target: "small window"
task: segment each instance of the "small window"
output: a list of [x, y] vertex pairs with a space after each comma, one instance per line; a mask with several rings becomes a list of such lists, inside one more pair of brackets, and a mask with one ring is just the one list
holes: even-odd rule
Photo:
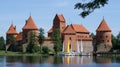
[[102, 36], [99, 37], [102, 38]]
[[108, 38], [108, 36], [105, 37]]
[[109, 40], [106, 41], [109, 42]]
[[104, 42], [104, 40], [101, 41]]
[[83, 39], [83, 36], [82, 37]]

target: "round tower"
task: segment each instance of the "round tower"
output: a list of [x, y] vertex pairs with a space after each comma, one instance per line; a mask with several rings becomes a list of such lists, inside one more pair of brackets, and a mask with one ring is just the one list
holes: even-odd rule
[[112, 40], [111, 35], [112, 34], [111, 30], [104, 19], [103, 19], [96, 31], [96, 40], [97, 52], [109, 52], [111, 50], [112, 46], [112, 45], [111, 38]]
[[25, 43], [29, 41], [29, 36], [30, 32], [35, 32], [36, 36], [38, 36], [38, 28], [33, 20], [31, 16], [27, 19], [29, 20], [26, 20], [26, 23], [22, 29], [23, 29], [23, 42], [25, 42]]
[[16, 25], [15, 27], [12, 23], [11, 25], [6, 33], [6, 43], [9, 44], [10, 44], [9, 41], [9, 37], [14, 37], [15, 39], [18, 34], [18, 32], [16, 30]]

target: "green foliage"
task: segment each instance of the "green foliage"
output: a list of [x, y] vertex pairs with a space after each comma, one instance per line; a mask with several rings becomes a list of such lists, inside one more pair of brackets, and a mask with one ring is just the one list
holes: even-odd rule
[[16, 44], [16, 38], [12, 35], [8, 35], [7, 38], [7, 43], [5, 44]]
[[120, 49], [119, 46], [120, 48], [120, 31], [116, 37], [113, 35], [112, 34], [112, 39], [113, 49]]
[[94, 12], [95, 9], [98, 9], [105, 6], [106, 3], [107, 5], [109, 0], [91, 0], [88, 2], [89, 1], [85, 2], [84, 0], [84, 3], [80, 2], [75, 4], [75, 8], [73, 9], [78, 9], [82, 10], [82, 13], [81, 11], [80, 16], [84, 18], [91, 13]]
[[37, 40], [35, 36], [35, 32], [30, 32], [30, 38], [28, 39], [30, 39], [29, 43], [27, 47], [27, 52], [32, 53], [38, 52], [39, 50], [39, 46], [37, 44]]
[[33, 46], [32, 53], [35, 53], [40, 51], [40, 50], [39, 46], [36, 44]]
[[6, 50], [16, 52], [18, 48], [17, 47], [15, 44], [10, 44], [9, 48]]
[[22, 46], [17, 46], [17, 50], [18, 52], [22, 52]]
[[62, 58], [58, 56], [54, 56], [54, 64], [58, 64], [62, 63]]
[[113, 49], [116, 49], [117, 47], [117, 40], [115, 36], [113, 34], [112, 36], [112, 41]]
[[92, 34], [91, 32], [90, 37], [95, 38], [95, 36], [93, 32]]
[[49, 48], [47, 46], [43, 46], [42, 49], [43, 53], [45, 54], [49, 54]]
[[3, 37], [0, 37], [0, 50], [5, 50], [5, 41]]
[[52, 34], [52, 37], [51, 37], [54, 44], [54, 50], [56, 54], [60, 51], [62, 50], [62, 45], [61, 34], [59, 29], [55, 29]]
[[[39, 39], [40, 49], [42, 49], [42, 45], [44, 41], [45, 36], [44, 35], [44, 30], [45, 29], [41, 28], [39, 30]], [[41, 50], [40, 51], [41, 53]]]

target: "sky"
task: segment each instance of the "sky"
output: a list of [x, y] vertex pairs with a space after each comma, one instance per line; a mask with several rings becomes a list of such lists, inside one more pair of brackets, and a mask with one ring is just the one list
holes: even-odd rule
[[53, 24], [53, 20], [56, 14], [63, 14], [66, 20], [66, 24], [81, 24], [89, 30], [89, 32], [94, 32], [92, 33], [96, 34], [96, 30], [103, 18], [104, 18], [111, 29], [112, 30], [112, 34], [116, 36], [119, 33], [120, 29], [120, 0], [109, 0], [108, 4], [106, 6], [96, 10], [91, 14], [85, 18], [83, 20], [83, 18], [79, 16], [80, 10], [74, 9], [74, 5], [78, 2], [80, 2], [83, 0], [0, 0], [0, 36], [6, 37], [6, 33], [12, 23], [15, 25], [18, 32], [21, 32], [26, 20], [28, 19], [30, 15], [31, 15], [34, 21], [38, 27], [39, 28], [44, 28], [45, 32], [45, 36], [47, 36], [47, 31], [51, 28]]

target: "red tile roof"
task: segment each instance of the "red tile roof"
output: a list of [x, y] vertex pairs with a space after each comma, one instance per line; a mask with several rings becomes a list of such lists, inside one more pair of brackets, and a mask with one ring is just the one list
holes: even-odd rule
[[26, 22], [26, 23], [23, 28], [23, 30], [27, 29], [34, 30], [38, 30], [38, 28], [33, 20], [31, 16], [30, 16]]
[[63, 34], [75, 34], [76, 33], [72, 27], [71, 25], [68, 25], [63, 32]]
[[48, 33], [52, 33], [53, 32], [53, 28], [51, 28], [48, 32]]
[[76, 32], [80, 32], [89, 33], [89, 32], [83, 25], [77, 24], [71, 24], [71, 25], [75, 31]]
[[58, 21], [65, 22], [65, 19], [63, 15], [62, 14], [60, 15], [61, 14], [56, 14], [55, 19], [54, 17], [54, 21], [56, 18], [60, 20]]
[[13, 34], [17, 35], [19, 33], [16, 31], [16, 27], [12, 24], [11, 25], [7, 32], [5, 33], [8, 34]]
[[16, 37], [16, 39], [17, 41], [21, 41], [22, 39], [22, 32], [20, 32]]
[[103, 19], [96, 31], [111, 31], [111, 30], [104, 19]]

